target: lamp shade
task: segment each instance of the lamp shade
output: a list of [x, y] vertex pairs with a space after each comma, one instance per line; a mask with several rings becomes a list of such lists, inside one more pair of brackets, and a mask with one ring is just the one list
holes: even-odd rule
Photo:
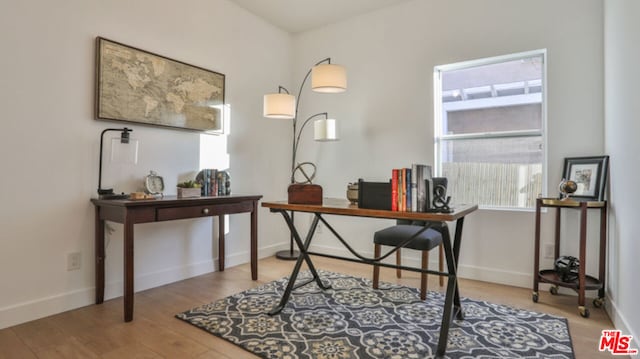
[[316, 92], [331, 93], [338, 93], [346, 91], [347, 85], [346, 70], [343, 66], [332, 64], [322, 64], [312, 67], [311, 84], [312, 90]]
[[295, 117], [295, 97], [292, 95], [284, 93], [273, 93], [264, 95], [263, 110], [263, 116], [269, 118], [292, 119]]
[[314, 140], [319, 141], [337, 141], [338, 139], [337, 123], [335, 119], [321, 119], [314, 122]]
[[111, 150], [110, 161], [113, 162], [123, 164], [137, 164], [138, 160], [138, 140], [127, 136], [126, 142], [121, 137], [113, 138], [111, 140]]

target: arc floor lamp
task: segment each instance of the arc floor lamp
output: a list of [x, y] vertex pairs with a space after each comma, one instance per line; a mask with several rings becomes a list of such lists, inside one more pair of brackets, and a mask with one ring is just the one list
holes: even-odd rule
[[[292, 120], [292, 156], [290, 180], [290, 184], [297, 183], [311, 183], [315, 175], [316, 168], [315, 164], [308, 162], [297, 163], [296, 158], [302, 133], [306, 125], [314, 118], [323, 117], [314, 121], [314, 141], [337, 141], [338, 137], [336, 120], [329, 117], [327, 112], [316, 113], [300, 123], [298, 117], [298, 113], [301, 96], [306, 82], [311, 76], [311, 88], [314, 92], [327, 93], [340, 93], [346, 91], [347, 86], [346, 69], [342, 66], [331, 63], [331, 58], [325, 58], [314, 65], [306, 74], [299, 88], [297, 97], [293, 95], [283, 86], [278, 86], [278, 92], [264, 95], [263, 114], [265, 118], [286, 119]], [[276, 257], [282, 259], [294, 259], [298, 258], [298, 252], [293, 250], [293, 241], [291, 237], [289, 250], [277, 252]], [[303, 178], [300, 182], [296, 178], [298, 172]], [[311, 167], [312, 173], [308, 172]]]

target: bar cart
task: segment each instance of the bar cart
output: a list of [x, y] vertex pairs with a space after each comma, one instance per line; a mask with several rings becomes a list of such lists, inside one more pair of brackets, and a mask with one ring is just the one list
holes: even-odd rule
[[[599, 308], [604, 304], [605, 276], [606, 234], [607, 201], [579, 201], [571, 199], [539, 198], [536, 201], [534, 278], [532, 300], [537, 303], [539, 298], [539, 283], [549, 283], [553, 285], [550, 289], [551, 294], [556, 295], [559, 287], [566, 287], [575, 290], [578, 294], [578, 309], [581, 316], [587, 318], [591, 314], [585, 306], [585, 290], [598, 290], [598, 297], [593, 300], [594, 307]], [[580, 210], [579, 260], [580, 264], [578, 272], [578, 278], [574, 281], [564, 282], [554, 269], [546, 269], [540, 270], [539, 262], [540, 258], [540, 239], [541, 207], [556, 208], [555, 225], [555, 239], [554, 258], [559, 258], [561, 212], [563, 208]], [[586, 247], [587, 213], [589, 209], [600, 209], [599, 271], [598, 279], [586, 274]]]

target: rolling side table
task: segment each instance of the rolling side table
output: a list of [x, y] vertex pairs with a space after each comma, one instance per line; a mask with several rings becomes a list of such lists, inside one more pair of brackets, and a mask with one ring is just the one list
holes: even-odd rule
[[[578, 201], [571, 199], [538, 198], [536, 202], [534, 278], [532, 300], [538, 303], [539, 295], [539, 282], [548, 283], [553, 285], [550, 289], [551, 294], [556, 295], [559, 287], [566, 287], [575, 290], [578, 294], [578, 308], [580, 315], [586, 318], [590, 316], [589, 310], [585, 306], [585, 290], [598, 290], [598, 297], [593, 300], [594, 307], [601, 308], [604, 302], [605, 279], [606, 233], [607, 201]], [[555, 258], [559, 258], [561, 212], [563, 208], [580, 210], [579, 259], [580, 263], [578, 277], [575, 281], [567, 282], [563, 281], [554, 269], [548, 269], [540, 270], [539, 262], [540, 258], [540, 239], [541, 211], [542, 207], [556, 208], [555, 225], [555, 243], [554, 254]], [[600, 209], [599, 267], [598, 272], [598, 278], [593, 277], [586, 274], [586, 247], [587, 215], [588, 209]]]

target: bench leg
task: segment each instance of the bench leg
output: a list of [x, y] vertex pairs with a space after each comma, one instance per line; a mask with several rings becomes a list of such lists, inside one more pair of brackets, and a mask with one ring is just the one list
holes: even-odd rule
[[[375, 264], [373, 266], [373, 287], [374, 289], [378, 289], [379, 280], [380, 266], [379, 266]], [[381, 248], [380, 244], [375, 244], [374, 247], [374, 257], [377, 258], [380, 256]]]
[[[420, 297], [422, 301], [426, 300], [427, 292], [427, 288], [428, 274], [423, 272], [421, 274], [421, 280]], [[422, 251], [422, 269], [424, 270], [428, 269], [429, 253], [429, 251]]]
[[[396, 254], [396, 265], [400, 266], [402, 261], [401, 258], [401, 250], [402, 249], [398, 248]], [[397, 278], [401, 278], [402, 273], [401, 269], [397, 268], [396, 270], [396, 274]]]

